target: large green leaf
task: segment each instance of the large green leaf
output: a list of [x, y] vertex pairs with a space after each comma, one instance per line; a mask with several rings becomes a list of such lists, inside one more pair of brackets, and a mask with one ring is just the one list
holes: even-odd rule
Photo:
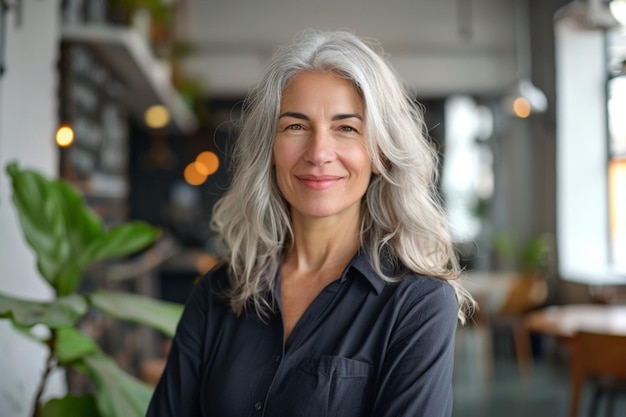
[[143, 249], [153, 242], [158, 236], [161, 230], [139, 220], [119, 225], [108, 232], [95, 237], [87, 245], [78, 256], [67, 262], [59, 277], [58, 284], [58, 290], [59, 294], [68, 294], [76, 290], [80, 283], [81, 273], [88, 265], [97, 260], [112, 258], [128, 255]]
[[[7, 172], [12, 179], [13, 191], [13, 201], [18, 212], [20, 221], [25, 238], [36, 254], [38, 268], [41, 274], [57, 291], [61, 295], [68, 295], [79, 285], [77, 284], [69, 291], [58, 291], [61, 278], [68, 269], [66, 264], [74, 262], [78, 259], [78, 254], [84, 250], [92, 240], [104, 233], [102, 220], [89, 209], [78, 192], [62, 180], [50, 180], [33, 170], [20, 170], [15, 162], [7, 165]], [[75, 272], [76, 268], [68, 268], [74, 274], [65, 281], [79, 282], [81, 271]]]
[[77, 321], [81, 317], [87, 312], [88, 306], [86, 300], [81, 296], [76, 294], [48, 302], [28, 300], [17, 298], [0, 293], [0, 318], [8, 318], [12, 320], [15, 325], [30, 327], [37, 324], [43, 324], [53, 328], [73, 326]]
[[144, 222], [138, 221], [133, 221], [115, 227], [104, 235], [92, 241], [87, 251], [92, 260], [100, 259], [113, 258], [128, 255], [145, 248], [152, 243], [159, 236], [160, 230]]
[[68, 327], [66, 328], [61, 328], [56, 331], [55, 348], [56, 355], [61, 365], [67, 365], [75, 361], [94, 354], [100, 351], [99, 346], [91, 339], [73, 327]]
[[69, 295], [79, 287], [82, 277], [83, 271], [92, 260], [83, 261], [83, 255], [89, 246], [105, 234], [102, 220], [90, 209], [81, 196], [73, 188], [63, 181], [53, 181], [57, 194], [57, 204], [62, 210], [65, 237], [69, 245], [69, 252], [67, 257], [61, 259], [58, 273], [55, 279], [55, 287], [59, 295]]
[[102, 219], [87, 205], [83, 197], [68, 183], [62, 180], [55, 180], [53, 183], [57, 190], [60, 198], [58, 202], [64, 216], [67, 234], [66, 237], [70, 243], [72, 249], [77, 252], [83, 249], [84, 245], [88, 244], [104, 233], [104, 228]]
[[51, 399], [41, 408], [39, 416], [42, 417], [100, 417], [95, 398], [92, 394], [88, 394], [79, 396], [69, 394], [64, 397]]
[[56, 290], [58, 295], [65, 296], [75, 292], [80, 285], [84, 269], [96, 260], [125, 256], [145, 248], [157, 238], [160, 230], [142, 222], [133, 222], [120, 225], [105, 233], [102, 220], [88, 206], [80, 194], [66, 182], [62, 180], [50, 180], [35, 171], [19, 169], [16, 163], [12, 163], [7, 166], [7, 171], [12, 178], [13, 188], [13, 200], [19, 214], [20, 221], [26, 240], [36, 253], [39, 272]]
[[173, 336], [175, 332], [176, 326], [182, 314], [183, 308], [181, 304], [174, 303], [157, 300], [147, 297], [134, 294], [100, 290], [90, 295], [91, 302], [94, 307], [111, 316], [120, 320], [128, 321], [143, 324], [158, 329], [168, 336]]
[[36, 172], [26, 170], [22, 171], [18, 169], [17, 164], [12, 163], [7, 166], [7, 172], [12, 179], [13, 191], [13, 201], [18, 213], [21, 226], [26, 240], [36, 253], [38, 267], [43, 277], [54, 286], [56, 277], [60, 268], [60, 260], [66, 258], [69, 253], [69, 243], [64, 238], [64, 229], [63, 214], [57, 203], [56, 190], [52, 183]]
[[144, 417], [153, 391], [153, 387], [138, 380], [119, 368], [115, 362], [109, 358], [103, 355], [97, 355], [84, 358], [84, 362], [88, 369], [88, 371], [97, 388], [96, 399], [98, 408], [102, 417]]

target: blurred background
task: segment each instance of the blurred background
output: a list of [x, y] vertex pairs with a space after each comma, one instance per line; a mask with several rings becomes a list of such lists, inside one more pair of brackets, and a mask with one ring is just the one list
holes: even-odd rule
[[[378, 40], [414, 97], [424, 105], [427, 125], [441, 156], [440, 190], [448, 211], [468, 288], [482, 305], [473, 322], [458, 331], [454, 416], [571, 415], [571, 367], [575, 360], [572, 345], [580, 316], [591, 317], [594, 312], [548, 323], [544, 313], [563, 306], [612, 307], [609, 317], [598, 311], [598, 322], [615, 324], [609, 332], [626, 335], [626, 316], [623, 309], [626, 269], [626, 0], [341, 0], [295, 1], [127, 0], [0, 0], [0, 291], [42, 301], [52, 294], [38, 277], [34, 261], [19, 228], [4, 167], [10, 161], [71, 182], [109, 226], [137, 218], [163, 228], [161, 239], [145, 252], [89, 270], [86, 282], [92, 286], [120, 288], [169, 301], [183, 303], [193, 282], [213, 265], [213, 240], [208, 226], [212, 205], [229, 185], [228, 150], [237, 132], [236, 122], [243, 97], [259, 78], [264, 65], [278, 45], [289, 43], [297, 32], [306, 28], [350, 30], [361, 36]], [[0, 416], [31, 416], [30, 406], [45, 360], [45, 348], [28, 340], [0, 320]], [[157, 379], [168, 341], [154, 334], [123, 328], [94, 317], [89, 328], [122, 365], [150, 384]], [[47, 396], [59, 395], [81, 382], [59, 372], [46, 387]], [[597, 386], [585, 384], [579, 415], [585, 414]], [[615, 415], [626, 415], [626, 401], [617, 399]]]

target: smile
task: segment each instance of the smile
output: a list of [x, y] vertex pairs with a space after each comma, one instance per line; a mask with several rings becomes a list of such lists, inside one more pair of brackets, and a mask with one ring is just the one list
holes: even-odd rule
[[321, 176], [305, 175], [297, 176], [298, 180], [307, 188], [311, 190], [324, 190], [329, 188], [341, 181], [343, 177], [337, 176]]

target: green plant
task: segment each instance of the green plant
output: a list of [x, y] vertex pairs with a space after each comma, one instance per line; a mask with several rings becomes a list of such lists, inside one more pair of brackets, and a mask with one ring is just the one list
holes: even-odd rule
[[547, 237], [542, 235], [531, 238], [522, 244], [515, 244], [512, 234], [505, 232], [500, 232], [493, 235], [493, 246], [495, 251], [501, 258], [510, 262], [521, 272], [530, 273], [539, 272], [547, 268], [549, 259], [550, 249]]
[[[47, 345], [49, 352], [45, 370], [34, 400], [33, 417], [73, 417], [84, 416], [107, 417], [136, 417], [144, 416], [153, 388], [123, 370], [88, 336], [77, 328], [77, 324], [92, 307], [113, 318], [150, 326], [172, 337], [183, 306], [129, 293], [101, 290], [81, 294], [80, 289], [85, 269], [96, 261], [130, 255], [147, 247], [159, 236], [159, 230], [143, 222], [128, 222], [106, 230], [102, 221], [85, 203], [79, 193], [63, 180], [50, 180], [32, 170], [21, 170], [16, 163], [10, 163], [6, 168], [12, 182], [13, 199], [25, 239], [36, 255], [37, 266], [42, 278], [53, 288], [56, 295], [53, 300], [44, 302], [21, 299], [0, 293], [0, 318], [9, 319], [15, 328], [27, 335]], [[43, 403], [41, 398], [49, 373], [57, 367], [71, 368], [88, 375], [94, 387], [93, 393], [77, 396], [71, 394]], [[35, 325], [47, 327], [47, 336], [38, 339], [31, 330]]]

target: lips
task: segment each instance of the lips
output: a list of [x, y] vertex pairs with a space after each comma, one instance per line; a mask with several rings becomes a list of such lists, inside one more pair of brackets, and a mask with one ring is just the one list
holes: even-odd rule
[[327, 175], [320, 176], [310, 175], [298, 175], [297, 178], [303, 185], [309, 189], [314, 190], [323, 190], [331, 187], [341, 181], [343, 177], [339, 176]]

